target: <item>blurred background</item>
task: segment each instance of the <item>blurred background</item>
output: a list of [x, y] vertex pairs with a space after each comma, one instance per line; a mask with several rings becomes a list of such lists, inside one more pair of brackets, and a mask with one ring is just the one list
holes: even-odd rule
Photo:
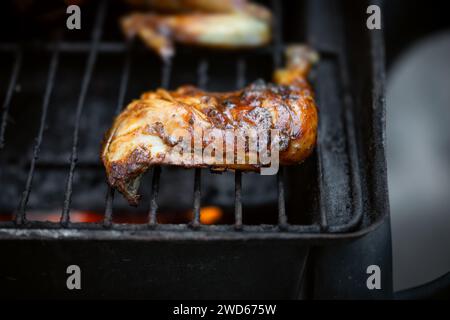
[[398, 291], [418, 286], [447, 274], [450, 270], [450, 73], [450, 20], [444, 2], [434, 2], [390, 0], [384, 3], [385, 34], [388, 70], [387, 87], [387, 154], [393, 249], [394, 290]]

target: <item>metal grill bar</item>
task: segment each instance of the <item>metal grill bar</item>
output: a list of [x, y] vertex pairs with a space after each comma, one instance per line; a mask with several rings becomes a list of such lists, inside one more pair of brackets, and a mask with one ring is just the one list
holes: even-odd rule
[[115, 193], [115, 189], [108, 185], [105, 207], [105, 213], [103, 223], [104, 227], [109, 227], [112, 225], [113, 205], [114, 197]]
[[6, 129], [7, 124], [10, 105], [14, 90], [15, 90], [17, 81], [22, 65], [23, 55], [22, 50], [20, 47], [16, 50], [14, 66], [12, 71], [10, 80], [5, 99], [2, 108], [3, 112], [2, 113], [2, 119], [0, 127], [0, 151], [4, 146], [4, 137]]
[[320, 226], [322, 230], [326, 230], [328, 226], [327, 218], [326, 213], [325, 206], [323, 205], [325, 200], [324, 196], [323, 187], [324, 183], [323, 182], [323, 172], [322, 153], [321, 148], [320, 139], [317, 139], [317, 161], [318, 180], [317, 182], [318, 184], [319, 200]]
[[246, 62], [244, 58], [239, 58], [237, 64], [237, 70], [236, 89], [240, 89], [244, 87], [246, 84]]
[[[131, 66], [131, 43], [129, 40], [127, 43], [127, 49], [123, 67], [122, 73], [119, 90], [118, 101], [115, 112], [117, 116], [122, 109], [124, 105], [124, 101], [128, 85]], [[113, 205], [115, 191], [112, 187], [108, 185], [108, 188], [106, 201], [104, 221], [104, 226], [107, 227], [111, 226], [112, 223]]]
[[[193, 220], [191, 225], [195, 228], [200, 225], [200, 220], [201, 198], [201, 168], [195, 168], [194, 186], [194, 190], [193, 211]], [[208, 62], [206, 59], [202, 59], [198, 66], [197, 72], [198, 86], [203, 89], [207, 89], [208, 73]]]
[[18, 210], [15, 219], [16, 224], [21, 224], [26, 222], [26, 208], [31, 190], [36, 164], [39, 157], [40, 148], [43, 138], [50, 100], [55, 81], [55, 77], [59, 62], [60, 51], [58, 46], [56, 44], [54, 53], [51, 58], [43, 101], [39, 128], [34, 148], [25, 188], [20, 201]]
[[[235, 229], [240, 230], [242, 229], [243, 218], [242, 213], [242, 171], [235, 171], [235, 210], [234, 214], [235, 218]], [[236, 85], [237, 89], [245, 87], [246, 77], [246, 63], [244, 59], [240, 58], [237, 63], [237, 70]]]
[[277, 175], [278, 198], [278, 223], [281, 229], [282, 228], [286, 228], [287, 224], [287, 218], [285, 208], [285, 202], [284, 181], [284, 168], [282, 167], [281, 166]]
[[107, 1], [103, 0], [100, 4], [97, 14], [95, 24], [92, 35], [92, 46], [89, 54], [83, 79], [76, 111], [76, 117], [73, 138], [72, 152], [70, 158], [70, 167], [66, 187], [64, 203], [61, 218], [61, 225], [66, 226], [70, 222], [70, 218], [69, 214], [73, 184], [73, 180], [77, 159], [78, 149], [79, 129], [81, 116], [85, 102], [85, 100], [96, 61], [98, 50], [98, 46], [101, 36], [107, 8]]
[[[274, 16], [275, 18], [273, 23], [274, 43], [273, 58], [273, 62], [274, 68], [280, 68], [282, 63], [282, 55], [283, 44], [281, 24], [282, 18], [282, 10], [280, 5], [280, 1], [272, 0], [272, 5], [274, 12]], [[286, 228], [288, 223], [285, 208], [285, 203], [284, 180], [284, 170], [281, 166], [277, 175], [278, 201], [278, 223], [280, 228]]]
[[172, 68], [172, 60], [170, 59], [164, 61], [162, 69], [161, 84], [162, 88], [167, 89], [169, 89], [170, 84], [170, 80]]
[[[280, 230], [279, 225], [267, 224], [260, 224], [256, 225], [242, 225], [242, 232], [262, 232], [264, 231], [272, 233], [288, 232], [313, 233], [321, 233], [320, 226], [319, 224], [302, 225], [289, 225], [284, 229]], [[16, 228], [15, 230], [32, 229], [38, 229], [42, 228], [47, 229], [60, 229], [61, 227], [60, 223], [45, 221], [28, 221], [28, 223], [21, 226], [21, 228], [17, 228], [14, 222], [7, 221], [0, 223], [1, 228], [5, 227], [9, 228]], [[104, 231], [103, 223], [85, 222], [70, 223], [71, 229], [77, 230], [86, 229]], [[214, 231], [218, 230], [223, 231], [236, 231], [236, 230], [234, 225], [207, 225], [201, 224], [195, 229], [201, 231]], [[157, 231], [161, 231], [192, 230], [192, 225], [186, 224], [158, 224]], [[148, 224], [128, 224], [113, 224], [112, 227], [115, 230], [126, 230], [130, 231], [145, 230], [149, 230]]]
[[198, 66], [197, 75], [198, 80], [197, 83], [198, 87], [202, 88], [203, 89], [207, 89], [208, 75], [208, 71], [209, 65], [207, 60], [206, 59], [202, 59], [199, 64]]
[[282, 29], [281, 27], [282, 11], [280, 1], [276, 0], [272, 0], [272, 7], [274, 11], [273, 15], [274, 19], [273, 23], [274, 47], [272, 51], [273, 57], [273, 63], [275, 68], [281, 68], [282, 58], [281, 54], [283, 49]]
[[[61, 53], [89, 53], [91, 50], [91, 46], [90, 42], [83, 42], [71, 41], [69, 42], [63, 42], [59, 45]], [[125, 43], [121, 41], [103, 41], [99, 43], [98, 50], [99, 53], [105, 53], [120, 54], [126, 52], [127, 48]], [[53, 52], [55, 48], [54, 44], [45, 43], [37, 41], [33, 41], [33, 43], [28, 43], [24, 44], [24, 48], [32, 50]], [[255, 48], [248, 53], [243, 52], [242, 54], [255, 55], [265, 55], [270, 53], [274, 50], [272, 46], [265, 46], [267, 47]], [[20, 46], [15, 43], [0, 43], [0, 52], [16, 52]], [[195, 52], [187, 50], [183, 51], [183, 48], [176, 49], [187, 55], [196, 55]], [[143, 52], [148, 53], [148, 48], [136, 48], [138, 52]]]
[[192, 225], [194, 227], [198, 227], [200, 224], [200, 220], [201, 200], [201, 171], [200, 167], [195, 169], [194, 188], [194, 194], [193, 213], [194, 215]]
[[152, 183], [151, 190], [150, 205], [149, 220], [149, 224], [153, 226], [156, 225], [157, 221], [157, 207], [158, 209], [157, 199], [159, 190], [159, 186], [161, 169], [159, 166], [155, 166], [153, 169]]
[[242, 182], [242, 175], [241, 171], [236, 171], [235, 174], [235, 214], [235, 228], [239, 230], [242, 229], [243, 218], [242, 213], [242, 201], [241, 196], [242, 190], [241, 186]]
[[[149, 225], [154, 226], [157, 222], [157, 211], [158, 205], [157, 200], [159, 189], [161, 170], [162, 169], [158, 166], [153, 167], [152, 183], [150, 199], [149, 221]], [[172, 68], [172, 63], [171, 59], [165, 60], [162, 67], [161, 82], [161, 87], [167, 89], [169, 88], [170, 84], [170, 79]]]

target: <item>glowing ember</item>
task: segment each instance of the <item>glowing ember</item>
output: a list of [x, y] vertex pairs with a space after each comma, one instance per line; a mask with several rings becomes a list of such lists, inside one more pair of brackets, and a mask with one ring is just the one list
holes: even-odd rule
[[[70, 218], [71, 222], [81, 223], [93, 223], [102, 221], [103, 215], [97, 212], [91, 211], [74, 210], [70, 212]], [[61, 218], [61, 211], [31, 211], [27, 213], [27, 219], [34, 221], [40, 221], [59, 222]]]
[[[187, 211], [159, 212], [157, 217], [158, 223], [165, 224], [173, 224], [188, 223], [192, 221], [193, 217], [193, 213], [192, 209]], [[74, 223], [97, 223], [103, 221], [104, 217], [104, 213], [86, 210], [72, 210], [70, 213], [70, 221]], [[224, 214], [221, 208], [213, 206], [201, 207], [200, 214], [200, 220], [201, 224], [209, 225], [216, 224], [223, 222]], [[148, 223], [148, 215], [144, 212], [135, 213], [129, 212], [116, 212], [113, 216], [113, 223], [120, 223], [143, 224]], [[27, 219], [30, 221], [38, 221], [59, 222], [61, 218], [61, 212], [57, 210], [42, 211], [38, 210], [32, 210], [27, 212]], [[2, 213], [0, 216], [0, 221], [10, 221], [14, 219], [14, 213]]]
[[206, 224], [208, 225], [217, 223], [222, 218], [223, 214], [222, 210], [218, 207], [212, 206], [208, 206], [210, 207], [205, 207], [201, 208], [200, 213], [200, 221], [202, 224]]

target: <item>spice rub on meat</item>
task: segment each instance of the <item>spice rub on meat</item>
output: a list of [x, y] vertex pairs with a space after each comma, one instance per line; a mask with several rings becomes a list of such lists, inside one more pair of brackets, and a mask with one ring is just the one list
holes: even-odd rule
[[[242, 89], [234, 92], [215, 93], [207, 92], [192, 86], [183, 86], [173, 91], [169, 91], [161, 89], [143, 94], [140, 99], [131, 102], [115, 120], [111, 128], [106, 135], [101, 155], [106, 171], [109, 184], [120, 191], [132, 205], [137, 205], [139, 198], [137, 192], [141, 175], [150, 167], [156, 165], [169, 165], [189, 168], [196, 167], [209, 167], [214, 170], [228, 170], [259, 171], [264, 165], [258, 157], [256, 162], [249, 163], [250, 152], [246, 153], [244, 163], [236, 161], [237, 155], [237, 147], [231, 150], [233, 161], [217, 163], [217, 151], [198, 159], [195, 155], [195, 150], [204, 151], [217, 135], [225, 141], [227, 132], [234, 132], [235, 136], [243, 136], [251, 129], [261, 132], [276, 130], [278, 134], [279, 165], [294, 165], [300, 163], [311, 154], [316, 142], [318, 118], [313, 92], [307, 80], [307, 75], [313, 62], [317, 60], [315, 52], [304, 46], [289, 46], [286, 53], [287, 67], [274, 71], [274, 84], [257, 81]], [[200, 142], [197, 146], [194, 141], [197, 131], [204, 132], [213, 132], [213, 135], [200, 135]], [[190, 134], [194, 139], [181, 139], [181, 132]], [[222, 159], [227, 159], [226, 151], [231, 152], [224, 147]], [[191, 150], [188, 154], [182, 154], [179, 150]], [[257, 151], [262, 147], [260, 142]], [[245, 150], [250, 151], [247, 145]]]

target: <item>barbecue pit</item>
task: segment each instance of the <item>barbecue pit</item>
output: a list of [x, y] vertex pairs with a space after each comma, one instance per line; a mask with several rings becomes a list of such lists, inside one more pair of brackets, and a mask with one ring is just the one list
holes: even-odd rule
[[[128, 293], [138, 297], [258, 297], [297, 298], [311, 295], [309, 277], [316, 245], [327, 246], [357, 238], [374, 230], [388, 213], [384, 151], [384, 71], [383, 40], [381, 31], [365, 29], [364, 3], [351, 6], [343, 2], [305, 1], [295, 3], [274, 1], [267, 3], [274, 13], [274, 42], [266, 48], [235, 52], [222, 52], [180, 47], [172, 63], [164, 63], [138, 43], [123, 41], [118, 29], [117, 20], [124, 6], [118, 1], [97, 1], [82, 9], [86, 13], [81, 31], [55, 30], [37, 30], [27, 34], [22, 31], [31, 29], [26, 20], [12, 38], [6, 35], [0, 44], [2, 74], [0, 79], [3, 103], [0, 127], [0, 245], [8, 258], [0, 271], [19, 282], [3, 278], [0, 295], [20, 295], [22, 283], [31, 297], [41, 294], [74, 296], [61, 285], [50, 286], [65, 277], [65, 265], [80, 264], [86, 275], [86, 283], [96, 283], [82, 294], [90, 296], [121, 297]], [[238, 172], [215, 174], [205, 169], [183, 169], [154, 167], [141, 183], [141, 192], [144, 196], [138, 208], [130, 208], [122, 196], [107, 186], [104, 171], [98, 156], [102, 137], [115, 115], [132, 99], [138, 97], [141, 92], [159, 87], [174, 88], [181, 84], [192, 83], [209, 90], [232, 90], [258, 78], [270, 79], [273, 69], [282, 65], [284, 47], [290, 42], [306, 42], [320, 52], [321, 60], [311, 76], [316, 95], [320, 119], [318, 145], [313, 156], [300, 166], [281, 168], [277, 176], [269, 177]], [[202, 224], [202, 209], [215, 207], [221, 212], [214, 224]], [[25, 261], [30, 257], [36, 260], [36, 270], [26, 271]], [[34, 278], [32, 285], [25, 285], [30, 277]]]

